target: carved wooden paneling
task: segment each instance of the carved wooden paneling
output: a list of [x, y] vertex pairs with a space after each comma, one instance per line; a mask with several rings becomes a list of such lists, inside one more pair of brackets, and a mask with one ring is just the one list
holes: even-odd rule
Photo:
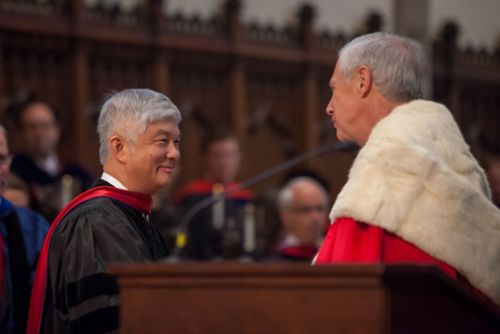
[[[297, 14], [297, 24], [281, 27], [241, 23], [242, 0], [227, 0], [220, 13], [208, 19], [176, 13], [164, 13], [161, 0], [142, 1], [137, 7], [125, 10], [117, 6], [106, 6], [103, 1], [94, 1], [91, 7], [81, 0], [64, 1], [54, 0], [2, 0], [0, 4], [0, 92], [3, 106], [24, 91], [33, 91], [55, 105], [61, 112], [65, 137], [61, 151], [65, 157], [78, 161], [95, 172], [99, 171], [95, 125], [99, 105], [107, 93], [129, 87], [150, 87], [166, 93], [183, 112], [182, 169], [179, 183], [198, 175], [201, 163], [198, 148], [204, 135], [211, 127], [224, 125], [232, 129], [242, 139], [244, 160], [241, 177], [245, 178], [306, 150], [336, 141], [335, 131], [324, 111], [329, 98], [328, 82], [336, 59], [337, 50], [349, 39], [341, 33], [314, 31], [314, 6], [303, 5]], [[482, 50], [459, 50], [456, 45], [458, 29], [448, 24], [434, 45], [433, 72], [434, 97], [449, 106], [466, 134], [476, 131], [498, 131], [500, 102], [500, 64], [498, 53]], [[328, 179], [334, 196], [344, 183], [354, 153], [331, 155], [315, 159], [297, 168], [312, 168]], [[281, 175], [258, 186], [256, 190], [280, 183]]]
[[170, 59], [171, 90], [169, 94], [173, 100], [181, 110], [183, 114], [183, 121], [181, 125], [182, 137], [181, 147], [182, 161], [182, 173], [179, 184], [195, 176], [199, 176], [202, 172], [203, 165], [200, 160], [200, 149], [201, 142], [206, 134], [216, 127], [225, 127], [230, 128], [230, 115], [228, 95], [228, 60], [224, 57], [218, 57], [211, 54], [196, 54], [181, 52], [171, 52]]
[[[28, 94], [34, 93], [42, 97], [54, 106], [60, 115], [62, 124], [68, 124], [71, 117], [71, 89], [67, 84], [71, 82], [69, 57], [70, 53], [68, 40], [22, 33], [2, 33], [2, 39], [3, 71], [2, 75], [7, 103]], [[63, 132], [63, 141], [61, 149], [62, 153], [68, 153], [74, 143], [71, 134], [71, 129], [65, 128]], [[19, 146], [14, 132], [12, 132], [11, 146], [14, 151]], [[7, 123], [12, 122], [12, 115], [5, 115]]]
[[498, 111], [500, 107], [500, 59], [498, 52], [481, 49], [476, 50], [468, 47], [462, 50], [458, 48], [457, 43], [459, 28], [454, 22], [448, 22], [443, 27], [439, 39], [434, 43], [433, 84], [433, 95], [435, 99], [447, 105], [451, 110], [465, 135], [472, 145], [481, 137], [486, 137], [494, 141], [487, 144], [500, 148], [500, 136], [497, 135], [500, 124], [500, 115]]
[[[303, 97], [301, 91], [301, 67], [293, 64], [285, 63], [279, 65], [273, 62], [254, 61], [247, 64], [247, 105], [246, 134], [244, 144], [244, 156], [247, 163], [243, 166], [242, 175], [248, 177], [255, 173], [269, 168], [284, 160], [289, 158], [301, 152], [300, 134], [302, 127], [299, 121], [303, 112]], [[277, 185], [284, 175], [279, 175], [274, 178], [255, 187], [257, 191], [273, 184]]]

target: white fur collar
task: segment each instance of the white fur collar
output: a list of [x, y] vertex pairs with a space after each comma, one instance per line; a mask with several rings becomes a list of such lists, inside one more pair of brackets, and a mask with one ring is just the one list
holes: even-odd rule
[[500, 212], [490, 201], [491, 196], [484, 172], [472, 155], [449, 111], [442, 105], [429, 101], [417, 100], [396, 108], [375, 126], [366, 144], [360, 151], [350, 171], [348, 181], [340, 193], [330, 213], [332, 221], [339, 217], [347, 217], [383, 228], [414, 244], [435, 257], [453, 266], [472, 283], [500, 305]]

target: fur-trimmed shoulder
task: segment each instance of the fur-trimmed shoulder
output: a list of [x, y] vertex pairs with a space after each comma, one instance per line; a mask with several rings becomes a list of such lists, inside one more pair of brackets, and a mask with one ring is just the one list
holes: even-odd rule
[[360, 151], [350, 171], [348, 181], [340, 193], [330, 213], [332, 221], [339, 217], [345, 216], [383, 228], [416, 245], [433, 256], [453, 266], [468, 278], [470, 282], [500, 304], [500, 267], [497, 262], [500, 257], [500, 212], [490, 201], [491, 194], [484, 171], [472, 155], [451, 114], [443, 105], [428, 101], [418, 100], [397, 107], [375, 126], [366, 144]]

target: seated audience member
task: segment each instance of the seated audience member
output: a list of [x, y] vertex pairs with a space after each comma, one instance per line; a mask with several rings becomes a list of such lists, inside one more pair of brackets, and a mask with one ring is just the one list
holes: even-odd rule
[[357, 37], [342, 48], [329, 84], [333, 94], [326, 108], [340, 141], [354, 141], [362, 147], [351, 168], [347, 182], [338, 196], [330, 213], [331, 225], [315, 260], [315, 264], [342, 263], [410, 263], [433, 264], [452, 277], [460, 281], [466, 280], [496, 303], [500, 304], [500, 212], [491, 200], [491, 194], [485, 173], [471, 153], [450, 111], [444, 105], [421, 99], [423, 82], [425, 75], [425, 53], [421, 45], [414, 40], [386, 33], [374, 33]]
[[277, 200], [280, 220], [283, 228], [282, 240], [278, 243], [278, 247], [277, 251], [279, 256], [284, 259], [310, 262], [316, 253], [324, 235], [329, 199], [325, 190], [317, 181], [310, 177], [299, 177], [291, 179], [280, 191]]
[[180, 206], [184, 216], [194, 206], [201, 201], [227, 190], [235, 190], [226, 198], [202, 210], [188, 222], [188, 239], [185, 253], [186, 257], [202, 260], [207, 260], [220, 257], [234, 257], [241, 255], [242, 249], [241, 220], [244, 206], [252, 201], [252, 193], [247, 190], [238, 190], [238, 185], [235, 181], [240, 167], [241, 155], [238, 140], [229, 132], [218, 130], [208, 136], [201, 149], [205, 159], [205, 168], [203, 176], [186, 184], [175, 195], [175, 201]]
[[8, 181], [10, 158], [6, 131], [0, 124], [0, 333], [10, 334], [25, 333], [30, 299], [32, 282], [39, 252], [44, 238], [49, 226], [46, 220], [39, 215], [27, 209], [15, 206], [3, 196], [7, 186]]
[[29, 190], [25, 182], [15, 175], [16, 174], [8, 173], [6, 180], [6, 187], [4, 193], [4, 197], [16, 206], [21, 207], [29, 208], [30, 206]]
[[20, 152], [14, 156], [11, 167], [11, 172], [17, 175], [26, 182], [30, 191], [31, 208], [45, 216], [48, 220], [52, 220], [62, 207], [77, 194], [90, 186], [92, 179], [88, 172], [74, 163], [62, 161], [57, 152], [59, 144], [61, 131], [56, 112], [48, 103], [36, 98], [30, 98], [16, 108], [16, 124], [18, 128], [21, 147]]
[[167, 247], [159, 232], [148, 220], [152, 204], [152, 196], [169, 183], [179, 157], [180, 132], [178, 126], [181, 116], [176, 106], [163, 94], [147, 89], [126, 89], [111, 96], [103, 105], [100, 111], [97, 129], [99, 137], [99, 155], [103, 170], [101, 177], [92, 188], [77, 197], [66, 206], [53, 223], [44, 243], [33, 289], [27, 333], [114, 333], [119, 331], [119, 292], [115, 277], [105, 272], [111, 263], [152, 262], [168, 255]]

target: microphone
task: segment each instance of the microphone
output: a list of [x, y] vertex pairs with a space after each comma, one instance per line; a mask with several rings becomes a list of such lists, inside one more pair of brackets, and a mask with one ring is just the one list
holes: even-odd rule
[[187, 240], [187, 233], [190, 221], [202, 210], [225, 198], [235, 191], [243, 190], [268, 179], [294, 166], [310, 159], [334, 152], [347, 151], [352, 151], [358, 149], [359, 147], [356, 143], [352, 142], [335, 142], [337, 143], [324, 145], [298, 155], [292, 158], [270, 168], [238, 184], [238, 186], [222, 192], [216, 196], [211, 196], [204, 199], [196, 204], [188, 210], [181, 221], [176, 238], [176, 242], [173, 254], [174, 258], [180, 255], [182, 249], [186, 246]]

